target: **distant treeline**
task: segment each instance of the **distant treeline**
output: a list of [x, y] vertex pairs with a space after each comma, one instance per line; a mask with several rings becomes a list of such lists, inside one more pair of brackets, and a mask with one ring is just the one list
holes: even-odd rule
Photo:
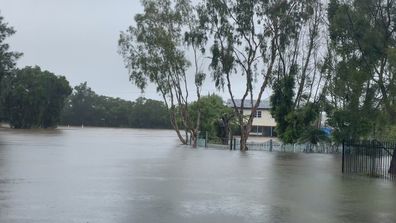
[[171, 128], [169, 119], [169, 115], [166, 106], [162, 102], [154, 100], [142, 98], [138, 98], [135, 102], [128, 101], [121, 99], [98, 95], [88, 87], [86, 82], [75, 87], [73, 92], [67, 99], [61, 117], [61, 125], [81, 126], [120, 127], [143, 128]]
[[166, 129], [171, 128], [167, 109], [163, 102], [143, 98], [139, 98], [134, 102], [116, 98], [98, 95], [88, 87], [86, 82], [79, 85], [72, 89], [64, 76], [58, 76], [48, 71], [43, 71], [39, 66], [33, 67], [26, 67], [22, 69], [16, 69], [3, 79], [1, 100], [0, 107], [0, 121], [9, 123], [12, 128], [51, 128], [59, 126], [57, 125], [115, 127], [146, 128]]
[[134, 102], [123, 100], [119, 98], [115, 98], [98, 95], [88, 87], [86, 82], [72, 89], [64, 76], [60, 76], [44, 70], [37, 66], [20, 69], [16, 68], [16, 61], [24, 54], [12, 51], [9, 45], [5, 40], [14, 34], [15, 30], [5, 22], [3, 17], [0, 14], [0, 122], [8, 122], [12, 128], [51, 128], [56, 127], [60, 124], [64, 125], [120, 127], [145, 128], [170, 128], [169, 114], [166, 106], [162, 102], [143, 98], [139, 98]]

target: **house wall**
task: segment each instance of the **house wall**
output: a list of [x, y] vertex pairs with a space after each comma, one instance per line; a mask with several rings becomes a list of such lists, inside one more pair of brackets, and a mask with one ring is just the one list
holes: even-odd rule
[[[253, 124], [251, 125], [258, 126], [268, 126], [275, 127], [276, 125], [276, 123], [271, 114], [269, 110], [259, 110], [262, 112], [262, 116], [261, 118], [255, 117], [253, 120]], [[251, 110], [249, 109], [245, 109], [243, 112], [244, 115], [249, 115], [251, 114]]]

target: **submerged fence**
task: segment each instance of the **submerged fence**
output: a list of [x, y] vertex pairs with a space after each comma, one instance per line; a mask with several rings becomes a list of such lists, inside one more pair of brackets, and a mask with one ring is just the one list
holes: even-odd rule
[[[315, 145], [307, 143], [303, 144], [284, 144], [280, 142], [272, 140], [265, 142], [256, 143], [258, 142], [248, 142], [247, 144], [248, 150], [261, 151], [267, 151], [271, 152], [275, 151], [280, 152], [307, 153], [340, 153], [342, 148], [341, 146], [335, 145], [328, 143], [322, 143]], [[240, 145], [239, 139], [234, 141], [233, 149], [239, 149]]]
[[343, 145], [342, 154], [342, 172], [346, 174], [353, 174], [362, 175], [381, 178], [392, 179], [396, 179], [396, 142], [381, 142], [374, 140], [372, 141], [344, 141]]
[[[269, 139], [264, 142], [248, 142], [247, 144], [248, 150], [253, 151], [283, 152], [302, 153], [341, 153], [342, 149], [342, 145], [336, 145], [328, 143], [322, 143], [315, 145], [307, 143], [305, 144], [284, 144], [273, 139]], [[223, 140], [221, 139], [217, 139], [217, 142], [208, 140], [208, 138], [200, 137], [198, 140], [198, 147], [202, 147], [218, 149], [222, 149], [239, 150], [240, 146], [240, 140], [237, 138], [232, 138], [230, 141], [228, 138]], [[219, 140], [227, 142], [223, 144], [219, 143]]]

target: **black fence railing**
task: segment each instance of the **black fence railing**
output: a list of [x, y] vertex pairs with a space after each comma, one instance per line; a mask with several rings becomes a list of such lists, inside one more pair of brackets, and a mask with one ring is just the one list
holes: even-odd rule
[[342, 158], [342, 172], [346, 174], [352, 174], [361, 175], [380, 178], [391, 179], [396, 179], [396, 142], [381, 142], [374, 140], [370, 141], [343, 141]]

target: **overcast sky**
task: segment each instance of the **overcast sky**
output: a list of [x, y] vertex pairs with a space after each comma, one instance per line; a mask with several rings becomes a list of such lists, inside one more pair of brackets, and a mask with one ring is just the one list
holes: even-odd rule
[[[48, 70], [58, 75], [65, 75], [72, 87], [87, 80], [89, 86], [99, 94], [133, 100], [140, 96], [144, 96], [148, 98], [161, 99], [153, 87], [147, 89], [143, 95], [128, 79], [128, 73], [124, 66], [121, 56], [117, 53], [118, 47], [118, 40], [120, 31], [126, 30], [129, 25], [133, 24], [134, 15], [143, 11], [139, 0], [0, 0], [0, 12], [7, 23], [15, 28], [17, 33], [7, 40], [14, 51], [24, 52], [24, 56], [18, 61], [18, 67], [39, 65], [43, 69]], [[227, 93], [216, 91], [209, 77], [202, 93], [207, 94], [213, 92], [220, 94], [225, 100], [229, 98]], [[242, 95], [242, 87], [239, 81], [234, 79], [236, 95]], [[268, 92], [264, 97], [268, 97]]]

